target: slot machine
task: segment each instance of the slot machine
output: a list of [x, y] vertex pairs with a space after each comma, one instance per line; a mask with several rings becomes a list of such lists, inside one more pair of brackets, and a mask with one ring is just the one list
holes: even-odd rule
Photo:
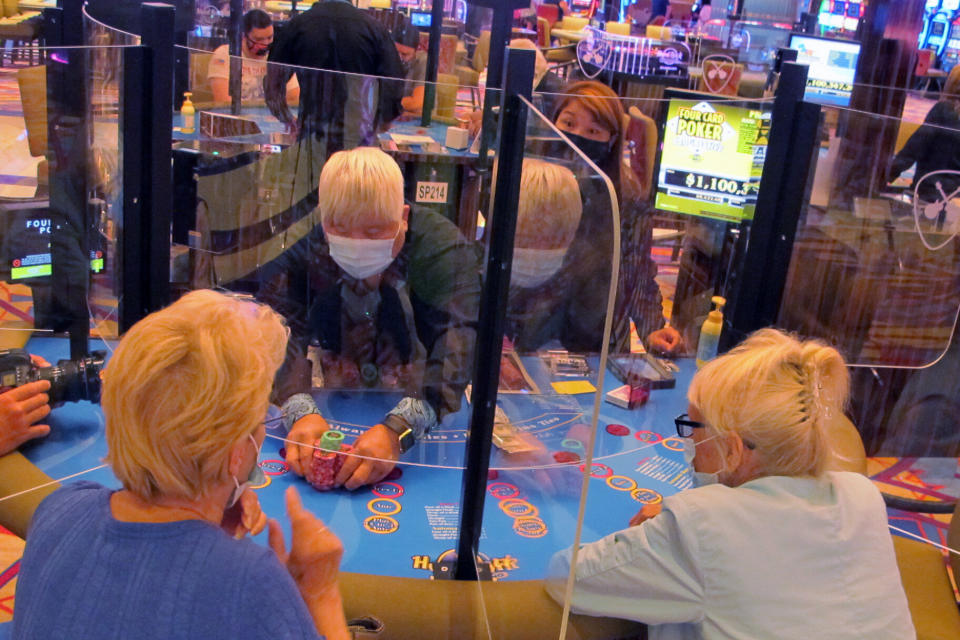
[[923, 22], [921, 30], [918, 36], [918, 48], [930, 48], [929, 42], [931, 37], [936, 38], [933, 34], [936, 29], [934, 28], [935, 18], [939, 15], [941, 0], [927, 0], [925, 5]]
[[831, 31], [843, 30], [846, 17], [846, 11], [848, 3], [846, 0], [824, 0], [820, 8], [818, 19], [818, 23], [823, 33]]
[[843, 24], [843, 30], [851, 32], [855, 32], [864, 13], [866, 2], [854, 2], [847, 2]]
[[960, 62], [960, 14], [952, 23], [946, 45], [941, 60], [941, 69], [949, 73], [950, 70]]

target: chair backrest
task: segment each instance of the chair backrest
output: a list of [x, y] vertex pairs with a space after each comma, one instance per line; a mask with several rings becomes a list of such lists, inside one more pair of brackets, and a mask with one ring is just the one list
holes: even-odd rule
[[830, 431], [831, 437], [832, 455], [828, 466], [828, 470], [856, 472], [865, 475], [867, 474], [867, 466], [865, 449], [859, 432], [852, 422], [844, 415], [839, 415], [833, 422]]
[[438, 64], [438, 73], [451, 74], [455, 72], [456, 56], [456, 51], [459, 40], [455, 34], [442, 34], [441, 39]]
[[639, 180], [641, 187], [641, 196], [645, 198], [649, 195], [653, 180], [654, 166], [658, 141], [658, 129], [654, 119], [641, 112], [636, 106], [631, 106], [628, 111], [628, 119], [626, 129], [626, 139], [628, 143], [630, 167]]
[[391, 0], [370, 0], [370, 8], [379, 9], [392, 9], [392, 4]]
[[582, 30], [586, 26], [589, 24], [589, 19], [575, 16], [564, 16], [561, 21], [561, 28], [565, 30], [576, 31]]
[[193, 94], [192, 101], [195, 104], [199, 103], [212, 102], [214, 99], [212, 90], [209, 84], [208, 74], [210, 62], [213, 56], [212, 53], [202, 53], [191, 50], [189, 62], [189, 82], [190, 90]]
[[472, 65], [475, 71], [482, 72], [486, 67], [488, 62], [489, 56], [491, 37], [491, 33], [488, 29], [481, 32], [472, 60]]
[[539, 4], [536, 9], [536, 15], [545, 19], [552, 25], [560, 20], [559, 6], [551, 4]]
[[12, 17], [17, 15], [21, 12], [18, 6], [18, 0], [2, 0], [3, 10], [3, 17]]
[[928, 49], [919, 49], [918, 54], [917, 61], [914, 73], [917, 76], [925, 76], [932, 65], [934, 52]]
[[672, 40], [672, 31], [669, 27], [665, 27], [659, 24], [648, 24], [645, 30], [645, 34], [646, 38], [657, 40], [666, 41]]
[[26, 129], [29, 149], [31, 156], [38, 157], [46, 155], [48, 144], [47, 117], [47, 93], [46, 66], [36, 66], [18, 69], [17, 77]]
[[546, 18], [538, 16], [537, 19], [537, 44], [542, 49], [547, 48], [551, 46], [550, 33], [551, 23]]
[[718, 95], [737, 96], [744, 65], [724, 60], [712, 60], [706, 59], [703, 64], [702, 73], [698, 86], [698, 90]]
[[441, 121], [445, 121], [450, 124], [455, 124], [455, 110], [459, 79], [457, 75], [442, 73], [438, 73], [437, 77], [436, 98], [435, 108], [433, 113], [433, 117]]
[[605, 31], [612, 34], [629, 36], [631, 27], [629, 23], [617, 22], [611, 22], [609, 21], [605, 23]]

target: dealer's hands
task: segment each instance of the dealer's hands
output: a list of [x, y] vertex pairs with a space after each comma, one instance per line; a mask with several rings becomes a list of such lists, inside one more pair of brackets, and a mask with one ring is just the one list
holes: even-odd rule
[[225, 511], [223, 521], [221, 525], [226, 532], [239, 540], [247, 535], [257, 535], [263, 531], [267, 524], [267, 516], [262, 510], [256, 493], [250, 489], [246, 489], [236, 504]]
[[[49, 398], [46, 392], [50, 387], [50, 381], [40, 380], [14, 388], [0, 394], [0, 455], [4, 455], [14, 450], [26, 441], [48, 435], [51, 428], [45, 424], [35, 424], [50, 413]], [[42, 366], [50, 366], [45, 360], [35, 358], [34, 362]]]
[[290, 486], [286, 493], [286, 506], [292, 529], [291, 551], [288, 555], [280, 524], [274, 519], [269, 520], [269, 543], [296, 583], [315, 621], [318, 631], [333, 640], [349, 637], [344, 619], [338, 584], [339, 567], [343, 552], [343, 545], [336, 535], [317, 518], [305, 509], [295, 488]]
[[400, 453], [399, 437], [395, 432], [381, 423], [371, 427], [355, 440], [352, 453], [345, 456], [342, 467], [336, 478], [336, 485], [352, 490], [365, 485], [374, 484], [382, 480], [394, 467]]
[[285, 459], [293, 471], [300, 476], [304, 476], [310, 467], [315, 449], [314, 444], [330, 427], [324, 418], [318, 414], [309, 414], [296, 421], [287, 435], [285, 446], [286, 452]]
[[680, 333], [675, 329], [668, 325], [661, 329], [654, 331], [647, 336], [647, 344], [650, 350], [664, 354], [672, 354], [676, 353], [682, 344], [682, 338]]

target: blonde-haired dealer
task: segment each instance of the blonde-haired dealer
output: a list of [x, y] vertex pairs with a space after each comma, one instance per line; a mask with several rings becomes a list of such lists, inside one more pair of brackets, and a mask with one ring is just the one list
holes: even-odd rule
[[481, 282], [480, 252], [447, 218], [428, 210], [411, 210], [403, 201], [403, 177], [395, 161], [377, 148], [362, 147], [333, 154], [324, 166], [319, 182], [320, 226], [260, 270], [259, 297], [285, 316], [291, 328], [291, 353], [277, 377], [274, 400], [282, 406], [289, 432], [285, 458], [295, 472], [304, 475], [314, 452], [312, 446], [328, 427], [310, 395], [311, 371], [305, 356], [311, 344], [320, 359], [325, 387], [347, 389], [377, 388], [401, 391], [404, 397], [380, 422], [369, 427], [354, 443], [354, 456], [348, 456], [335, 482], [350, 489], [380, 481], [393, 467], [398, 455], [413, 446], [446, 414], [457, 411], [471, 371]]
[[284, 356], [288, 333], [281, 318], [266, 306], [203, 290], [189, 293], [170, 306], [141, 320], [126, 333], [105, 371], [101, 404], [106, 421], [107, 462], [124, 487], [117, 492], [91, 482], [70, 483], [44, 499], [33, 517], [20, 570], [13, 627], [13, 638], [137, 638], [142, 640], [195, 637], [208, 639], [301, 638], [339, 640], [348, 637], [337, 583], [342, 544], [320, 521], [303, 509], [294, 488], [287, 492], [287, 507], [293, 530], [292, 549], [288, 555], [278, 523], [270, 521], [270, 550], [241, 538], [261, 531], [268, 524], [254, 492], [246, 487], [257, 471], [271, 381]]
[[[915, 634], [895, 558], [884, 502], [877, 488], [864, 474], [827, 470], [850, 384], [844, 361], [836, 350], [816, 341], [803, 342], [770, 328], [757, 332], [730, 352], [706, 364], [694, 377], [688, 392], [689, 412], [675, 419], [694, 477], [694, 487], [664, 499], [662, 513], [649, 519], [638, 513], [627, 528], [578, 549], [572, 605], [573, 612], [623, 618], [648, 623], [650, 640], [751, 638], [859, 640], [913, 640]], [[548, 592], [562, 602], [572, 552], [568, 549], [553, 558]]]

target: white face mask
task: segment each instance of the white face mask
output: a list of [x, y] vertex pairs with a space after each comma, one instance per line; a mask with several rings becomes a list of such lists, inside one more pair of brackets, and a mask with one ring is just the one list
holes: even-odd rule
[[567, 248], [549, 250], [526, 248], [514, 248], [511, 275], [511, 284], [523, 288], [537, 287], [545, 282], [559, 270], [567, 252]]
[[[700, 487], [712, 484], [716, 484], [720, 482], [719, 477], [719, 472], [698, 472], [693, 467], [693, 461], [696, 454], [696, 444], [692, 438], [683, 438], [684, 452], [684, 462], [690, 466], [692, 477], [694, 487]], [[716, 435], [701, 441], [701, 445], [716, 437]]]
[[335, 235], [326, 233], [331, 258], [348, 274], [353, 277], [361, 280], [383, 272], [394, 261], [393, 250], [396, 238], [400, 231], [399, 227], [397, 233], [393, 238], [385, 239], [361, 239]]
[[257, 444], [252, 435], [248, 435], [253, 443], [256, 451], [256, 458], [255, 463], [248, 476], [247, 480], [240, 484], [235, 475], [233, 477], [235, 488], [228, 499], [227, 508], [234, 506], [241, 496], [244, 491], [251, 486], [258, 486], [264, 483], [265, 476], [259, 464], [261, 449]]

